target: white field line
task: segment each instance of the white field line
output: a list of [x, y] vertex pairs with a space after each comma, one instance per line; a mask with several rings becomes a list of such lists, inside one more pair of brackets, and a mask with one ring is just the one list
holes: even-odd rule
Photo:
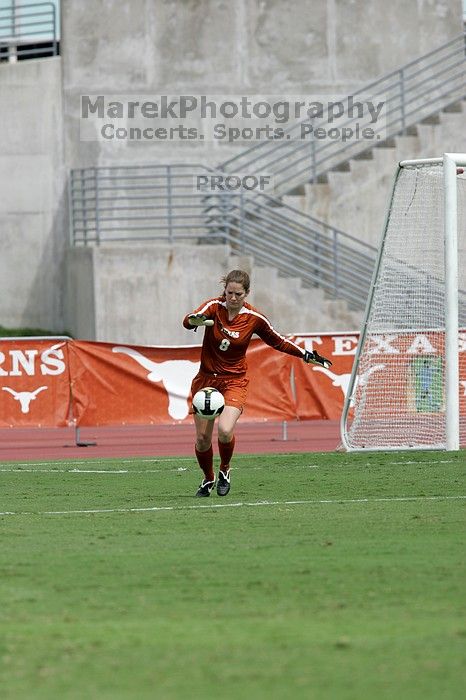
[[[67, 469], [56, 469], [26, 468], [21, 467], [19, 468], [0, 468], [0, 473], [15, 473], [19, 474], [23, 473], [28, 474], [35, 473], [62, 474], [60, 473], [71, 474], [93, 474], [116, 475], [149, 474], [154, 473], [181, 472], [188, 471], [188, 467], [182, 467], [166, 469], [126, 470], [128, 469], [95, 469], [81, 469], [77, 468]], [[292, 465], [293, 468], [310, 469], [319, 468], [319, 465]], [[261, 470], [266, 469], [268, 467], [256, 466], [254, 467], [247, 467], [248, 471], [253, 470]], [[237, 469], [237, 467], [232, 467], [232, 469]], [[195, 467], [194, 462], [192, 467]]]
[[[112, 463], [122, 465], [138, 463], [160, 465], [173, 462], [190, 462], [196, 464], [195, 455], [191, 457], [165, 457], [118, 459], [119, 458], [68, 460], [13, 462], [4, 462], [0, 461], [0, 465], [5, 465], [0, 472], [21, 471], [27, 472], [40, 471], [48, 472], [44, 467], [63, 466], [77, 466], [77, 470], [55, 468], [48, 470], [52, 472], [68, 472], [72, 471], [94, 473], [114, 473], [119, 472], [125, 474], [126, 470], [103, 470], [79, 469], [80, 466], [89, 465], [108, 465]], [[458, 460], [450, 459], [430, 459], [428, 460], [411, 460], [391, 461], [386, 464], [400, 466], [407, 465], [455, 464]], [[282, 453], [271, 455], [263, 455], [265, 460], [272, 456], [281, 460], [297, 458], [300, 453]], [[235, 454], [235, 460], [249, 459], [252, 455]], [[353, 462], [345, 461], [335, 465], [341, 467], [354, 466]], [[306, 465], [307, 468], [317, 468], [330, 465], [313, 465]], [[248, 467], [248, 469], [263, 469], [268, 467]], [[363, 466], [373, 466], [373, 462], [366, 462]], [[332, 460], [332, 453], [328, 453], [328, 459]], [[31, 468], [35, 463], [38, 468]], [[150, 472], [163, 470], [147, 470]]]
[[[88, 474], [131, 474], [154, 473], [165, 473], [169, 471], [186, 471], [188, 468], [162, 469], [133, 470], [129, 469], [80, 469], [79, 466], [89, 465], [110, 464], [111, 460], [97, 460], [34, 462], [12, 463], [11, 466], [0, 467], [0, 473], [65, 473]], [[195, 467], [196, 463], [195, 457], [179, 457], [181, 458], [121, 459], [114, 459], [119, 464], [148, 463], [161, 465], [172, 462], [191, 462]], [[457, 460], [447, 459], [437, 460], [412, 460], [387, 462], [387, 465], [394, 465], [398, 466], [413, 465], [456, 464]], [[319, 465], [315, 464], [303, 465], [291, 465], [296, 468], [315, 469], [330, 465]], [[59, 464], [65, 466], [77, 465], [74, 469], [56, 468], [48, 469], [44, 467], [52, 467]], [[275, 456], [281, 459], [296, 458], [296, 454], [281, 454]], [[354, 467], [353, 462], [343, 462], [334, 466], [344, 467]], [[248, 470], [261, 470], [270, 468], [266, 466], [247, 467]], [[235, 455], [235, 460], [239, 460], [250, 455]], [[357, 466], [374, 466], [370, 461], [362, 465]], [[32, 468], [30, 464], [37, 464], [37, 468]], [[331, 452], [328, 459], [331, 460]], [[232, 468], [238, 469], [238, 466]]]
[[25, 474], [35, 473], [44, 474], [42, 473], [55, 474], [59, 474], [63, 473], [68, 474], [94, 474], [117, 475], [156, 473], [179, 472], [188, 470], [187, 467], [181, 467], [174, 469], [165, 469], [129, 470], [113, 469], [104, 470], [80, 469], [76, 468], [70, 469], [52, 469], [32, 468], [13, 468], [9, 469], [5, 468], [0, 468], [0, 473], [27, 473]]
[[[31, 467], [32, 464], [37, 464], [38, 467], [44, 467], [58, 465], [67, 466], [81, 466], [86, 464], [93, 465], [102, 465], [116, 463], [123, 465], [128, 464], [140, 463], [161, 464], [172, 462], [189, 462], [196, 463], [196, 459], [194, 455], [191, 457], [165, 457], [143, 458], [120, 459], [116, 458], [96, 459], [68, 460], [40, 461], [36, 462], [32, 461], [24, 462], [2, 462], [0, 459], [0, 464], [19, 470], [20, 467]], [[298, 456], [294, 453], [285, 453], [272, 456], [282, 459], [296, 458]], [[235, 454], [235, 460], [246, 457], [250, 458], [250, 455]], [[271, 455], [264, 455], [265, 458]], [[7, 471], [6, 468], [1, 471]], [[59, 471], [55, 468], [53, 471]]]
[[466, 495], [446, 496], [438, 495], [436, 496], [414, 496], [362, 498], [348, 499], [325, 499], [282, 501], [268, 501], [200, 504], [183, 506], [164, 506], [121, 508], [95, 509], [52, 511], [20, 511], [16, 512], [10, 511], [0, 512], [0, 516], [35, 516], [107, 514], [128, 513], [139, 513], [169, 511], [198, 510], [226, 508], [256, 507], [265, 506], [326, 505], [341, 505], [400, 502], [466, 500]]
[[70, 466], [75, 465], [93, 464], [97, 465], [101, 464], [103, 465], [115, 462], [119, 464], [132, 464], [136, 462], [156, 464], [156, 463], [193, 461], [196, 457], [165, 458], [158, 458], [156, 457], [148, 459], [137, 458], [127, 459], [110, 458], [104, 459], [99, 459], [65, 460], [43, 461], [36, 462], [32, 461], [24, 462], [0, 462], [0, 464], [7, 464], [12, 467], [16, 468], [23, 467], [29, 467], [33, 464], [43, 467], [57, 465], [66, 465]]
[[421, 460], [423, 461], [415, 460], [411, 460], [392, 462], [387, 463], [393, 465], [405, 465], [436, 464], [447, 464], [456, 463], [456, 460], [446, 459], [440, 459], [438, 460]]

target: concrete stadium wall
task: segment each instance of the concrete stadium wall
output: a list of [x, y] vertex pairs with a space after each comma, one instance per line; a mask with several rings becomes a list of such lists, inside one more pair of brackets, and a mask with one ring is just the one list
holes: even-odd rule
[[[184, 144], [105, 144], [79, 141], [79, 100], [81, 94], [308, 94], [347, 91], [444, 42], [461, 31], [461, 0], [295, 0], [291, 5], [283, 0], [62, 0], [61, 57], [0, 65], [0, 323], [8, 326], [41, 326], [59, 332], [66, 329], [80, 337], [125, 341], [121, 336], [109, 337], [124, 327], [130, 336], [126, 342], [178, 342], [176, 335], [162, 341], [154, 334], [145, 299], [151, 300], [153, 309], [162, 308], [165, 316], [176, 316], [186, 300], [188, 308], [201, 297], [212, 294], [210, 280], [216, 279], [229, 268], [226, 258], [207, 265], [207, 276], [204, 279], [202, 251], [171, 251], [173, 260], [181, 262], [176, 275], [166, 272], [170, 252], [126, 248], [119, 261], [116, 248], [112, 256], [111, 250], [68, 250], [67, 194], [69, 168], [117, 163], [219, 162], [229, 155], [228, 149]], [[301, 317], [300, 331], [309, 323], [320, 329], [337, 328], [337, 308], [321, 305], [327, 314], [325, 328], [319, 323], [322, 316]], [[297, 330], [289, 326], [285, 307], [279, 300], [271, 310], [263, 307], [282, 331]], [[268, 284], [274, 273], [257, 270], [258, 298], [268, 304]], [[147, 288], [149, 274], [162, 274], [160, 286]], [[339, 308], [340, 319], [351, 319]], [[119, 308], [115, 323], [111, 316]], [[208, 289], [201, 285], [208, 278]]]
[[59, 332], [63, 331], [63, 292], [64, 284], [63, 265], [68, 233], [66, 198], [67, 167], [64, 161], [63, 137], [64, 133], [60, 57], [40, 60], [24, 61], [9, 65], [0, 64], [0, 324], [9, 327], [39, 327]]
[[416, 127], [418, 134], [414, 136], [401, 136], [394, 139], [394, 146], [390, 148], [374, 148], [372, 160], [350, 161], [351, 172], [341, 172], [329, 173], [328, 184], [306, 185], [304, 196], [285, 196], [284, 201], [374, 246], [378, 246], [381, 236], [393, 180], [398, 163], [405, 159], [440, 157], [446, 152], [466, 153], [466, 101], [462, 100], [462, 111], [450, 113], [442, 113], [439, 124], [433, 125], [421, 124]]
[[281, 333], [333, 330], [345, 331], [360, 328], [361, 314], [350, 312], [342, 301], [325, 301], [319, 290], [304, 289], [298, 279], [280, 278], [272, 270], [255, 266], [251, 258], [234, 256], [227, 245], [175, 246], [140, 244], [133, 246], [117, 244], [108, 246], [70, 249], [67, 254], [67, 322], [78, 338], [110, 342], [156, 345], [201, 343], [202, 334], [188, 331], [181, 326], [182, 318], [205, 300], [220, 294], [223, 288], [220, 281], [227, 271], [238, 268], [247, 270], [251, 277], [251, 291], [248, 300], [266, 314]]
[[182, 317], [205, 299], [214, 296], [220, 289], [219, 280], [228, 267], [229, 251], [228, 246], [168, 246], [153, 244], [114, 244], [106, 246], [70, 249], [67, 254], [67, 321], [71, 324], [77, 337], [107, 342], [150, 344], [196, 343], [196, 338], [181, 327]]
[[68, 165], [72, 167], [141, 162], [204, 162], [214, 166], [232, 155], [232, 147], [222, 142], [80, 142], [79, 115], [81, 94], [107, 95], [124, 94], [147, 96], [188, 94], [229, 95], [334, 95], [345, 94], [458, 35], [462, 30], [462, 0], [295, 0], [291, 3], [281, 0], [139, 0], [124, 1], [108, 0], [62, 0], [62, 47], [64, 70], [65, 121]]

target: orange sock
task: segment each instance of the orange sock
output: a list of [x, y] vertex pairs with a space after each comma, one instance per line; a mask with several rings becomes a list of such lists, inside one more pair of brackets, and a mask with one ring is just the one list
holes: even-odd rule
[[218, 441], [219, 454], [221, 459], [220, 470], [227, 474], [229, 469], [229, 465], [234, 451], [235, 443], [235, 437], [233, 436], [232, 440], [228, 443], [223, 443]]
[[213, 481], [215, 478], [213, 467], [213, 450], [211, 445], [206, 451], [200, 452], [195, 446], [195, 451], [196, 457], [200, 467], [204, 473], [206, 481]]

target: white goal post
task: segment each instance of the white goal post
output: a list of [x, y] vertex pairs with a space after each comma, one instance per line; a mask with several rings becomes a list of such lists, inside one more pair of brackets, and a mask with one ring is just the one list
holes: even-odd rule
[[447, 153], [441, 158], [401, 161], [396, 172], [361, 332], [341, 420], [342, 445], [348, 450], [457, 449], [466, 443], [466, 154]]

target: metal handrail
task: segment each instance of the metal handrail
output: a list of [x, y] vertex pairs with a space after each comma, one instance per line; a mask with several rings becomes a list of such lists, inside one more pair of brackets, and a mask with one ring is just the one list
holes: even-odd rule
[[[314, 231], [311, 240], [309, 236], [309, 230], [295, 222], [294, 230], [289, 230], [287, 218], [282, 216], [279, 226], [276, 219], [268, 229], [264, 224], [270, 208], [265, 205], [264, 216], [257, 218], [257, 202], [254, 202], [255, 213], [245, 211], [250, 216], [244, 216], [240, 226], [237, 222], [236, 231], [246, 252], [253, 252], [256, 261], [270, 264], [282, 271], [301, 278], [305, 285], [321, 287], [330, 297], [346, 299], [353, 308], [360, 308], [368, 290], [375, 257], [375, 249], [361, 244], [360, 252], [338, 240], [339, 230], [332, 229], [333, 238]], [[344, 267], [339, 269], [342, 262]], [[372, 254], [367, 254], [368, 249]]]
[[320, 286], [329, 297], [346, 298], [353, 308], [362, 308], [367, 293], [376, 251], [373, 247], [360, 242], [356, 238], [294, 208], [285, 206], [278, 198], [266, 193], [210, 194], [193, 190], [194, 177], [201, 174], [219, 174], [215, 169], [199, 165], [118, 166], [72, 170], [69, 192], [72, 221], [72, 245], [104, 244], [111, 241], [175, 241], [228, 243], [234, 252], [253, 255], [257, 263], [273, 265], [281, 274], [299, 276], [306, 286]]
[[[282, 194], [305, 182], [316, 182], [349, 160], [388, 139], [405, 132], [409, 128], [439, 112], [446, 106], [466, 97], [466, 61], [465, 54], [466, 32], [441, 46], [370, 83], [356, 90], [353, 95], [355, 99], [361, 94], [388, 95], [391, 103], [386, 113], [387, 123], [373, 129], [377, 138], [370, 142], [366, 140], [355, 140], [342, 145], [337, 141], [326, 142], [312, 138], [304, 140], [299, 137], [303, 126], [312, 124], [312, 120], [305, 119], [284, 130], [285, 138], [277, 141], [261, 141], [222, 163], [218, 168], [225, 172], [242, 172], [261, 171], [281, 177], [275, 178], [275, 192]], [[350, 127], [358, 122], [361, 129], [370, 124], [355, 117], [346, 120], [342, 127]]]
[[18, 5], [14, 3], [9, 7], [0, 7], [0, 56], [7, 55], [10, 62], [18, 59], [31, 57], [52, 56], [58, 55], [58, 27], [55, 4], [51, 2], [41, 2], [39, 3], [29, 3]]
[[[283, 275], [299, 276], [305, 285], [321, 287], [330, 297], [346, 299], [350, 307], [360, 309], [364, 307], [376, 254], [375, 248], [284, 203], [274, 195], [262, 193], [232, 194], [209, 194], [192, 191], [194, 177], [202, 173], [245, 172], [262, 170], [275, 175], [275, 192], [285, 192], [297, 184], [317, 179], [342, 163], [368, 149], [367, 142], [346, 144], [303, 142], [291, 139], [272, 143], [262, 141], [226, 162], [218, 169], [197, 165], [169, 165], [113, 166], [72, 170], [69, 190], [73, 245], [99, 244], [111, 241], [183, 240], [193, 242], [227, 242], [234, 251], [253, 255], [257, 263], [272, 265]], [[411, 125], [433, 114], [466, 94], [465, 34], [358, 90], [355, 95], [384, 87], [386, 93], [395, 92], [388, 111], [385, 137], [404, 132]], [[293, 134], [302, 127], [298, 124], [288, 128], [285, 133]]]

